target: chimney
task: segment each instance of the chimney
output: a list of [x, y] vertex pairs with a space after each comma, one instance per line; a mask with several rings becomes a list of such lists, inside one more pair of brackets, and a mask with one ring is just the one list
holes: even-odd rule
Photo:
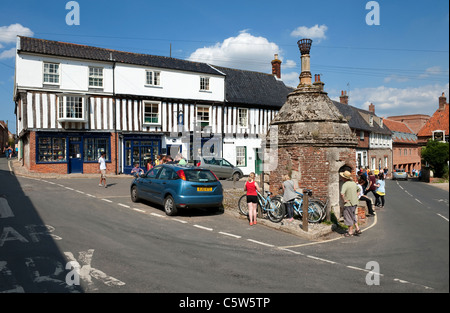
[[281, 65], [282, 61], [278, 59], [278, 54], [275, 54], [274, 56], [274, 60], [271, 61], [272, 67], [272, 74], [274, 75], [279, 79], [281, 79]]
[[321, 74], [315, 74], [315, 80], [313, 84], [313, 85], [318, 87], [322, 92], [324, 88], [324, 84], [321, 80]]
[[372, 102], [369, 106], [369, 111], [373, 113], [374, 115], [375, 113], [375, 107]]
[[441, 111], [445, 109], [445, 105], [447, 104], [447, 100], [445, 96], [445, 95], [444, 91], [441, 96], [439, 98], [439, 111]]
[[299, 79], [300, 77], [300, 85], [311, 85], [312, 77], [310, 70], [310, 50], [312, 42], [312, 40], [310, 39], [302, 39], [297, 42], [299, 49], [301, 53], [301, 73]]
[[341, 91], [340, 102], [341, 103], [349, 105], [348, 104], [348, 96], [346, 91]]

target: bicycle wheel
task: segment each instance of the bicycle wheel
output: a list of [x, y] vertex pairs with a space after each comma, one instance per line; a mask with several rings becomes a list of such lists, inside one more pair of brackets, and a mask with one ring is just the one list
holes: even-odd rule
[[308, 207], [308, 221], [311, 223], [319, 223], [322, 217], [320, 206], [315, 202], [309, 202]]
[[274, 198], [270, 200], [269, 205], [270, 208], [268, 212], [269, 219], [273, 222], [276, 223], [280, 222], [284, 217], [285, 215], [285, 206], [282, 201], [283, 200], [279, 197], [274, 197]]
[[317, 199], [313, 199], [309, 202], [315, 203], [320, 212], [321, 216], [320, 221], [324, 220], [326, 217], [326, 205], [321, 200]]
[[247, 197], [248, 196], [245, 195], [241, 196], [238, 202], [238, 207], [241, 214], [245, 216], [248, 216], [248, 210]]

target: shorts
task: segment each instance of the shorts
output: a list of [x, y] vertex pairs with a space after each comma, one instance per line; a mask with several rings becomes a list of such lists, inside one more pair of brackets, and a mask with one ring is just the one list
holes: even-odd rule
[[101, 178], [106, 178], [106, 170], [101, 170]]
[[247, 203], [258, 203], [258, 201], [257, 196], [251, 195], [247, 195]]
[[357, 206], [356, 205], [354, 206], [345, 206], [343, 211], [344, 221], [345, 225], [350, 226], [351, 226], [357, 223], [356, 217], [355, 215]]

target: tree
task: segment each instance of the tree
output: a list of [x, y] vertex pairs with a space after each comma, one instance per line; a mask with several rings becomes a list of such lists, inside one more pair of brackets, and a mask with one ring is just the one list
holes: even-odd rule
[[423, 160], [429, 164], [433, 168], [436, 177], [442, 177], [447, 170], [448, 172], [449, 150], [449, 143], [442, 142], [433, 140], [428, 140], [426, 147], [422, 151], [422, 156]]

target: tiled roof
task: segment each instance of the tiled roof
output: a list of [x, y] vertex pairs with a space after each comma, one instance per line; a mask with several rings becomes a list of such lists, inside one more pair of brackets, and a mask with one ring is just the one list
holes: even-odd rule
[[226, 91], [226, 98], [227, 102], [235, 104], [243, 104], [269, 106], [281, 108], [287, 99], [287, 95], [295, 89], [288, 87], [281, 81], [276, 79], [274, 75], [257, 72], [235, 69], [216, 66], [212, 66], [227, 75], [225, 79]]
[[118, 63], [141, 65], [151, 67], [172, 69], [192, 72], [196, 72], [214, 75], [223, 75], [212, 68], [208, 64], [183, 60], [174, 58], [126, 52], [89, 46], [34, 38], [19, 36], [20, 40], [19, 52], [25, 52], [57, 56], [110, 62], [114, 60]]
[[388, 119], [384, 118], [386, 119], [383, 119], [385, 125], [392, 131], [407, 133], [409, 133], [413, 134], [413, 132], [405, 123]]
[[446, 135], [450, 133], [449, 130], [449, 105], [447, 102], [442, 110], [438, 109], [421, 129], [417, 135], [419, 137], [428, 137], [432, 136], [432, 132], [436, 130], [444, 130]]
[[393, 143], [413, 144], [417, 144], [417, 137], [414, 133], [405, 123], [388, 119], [383, 119], [384, 123], [392, 132], [392, 137]]

